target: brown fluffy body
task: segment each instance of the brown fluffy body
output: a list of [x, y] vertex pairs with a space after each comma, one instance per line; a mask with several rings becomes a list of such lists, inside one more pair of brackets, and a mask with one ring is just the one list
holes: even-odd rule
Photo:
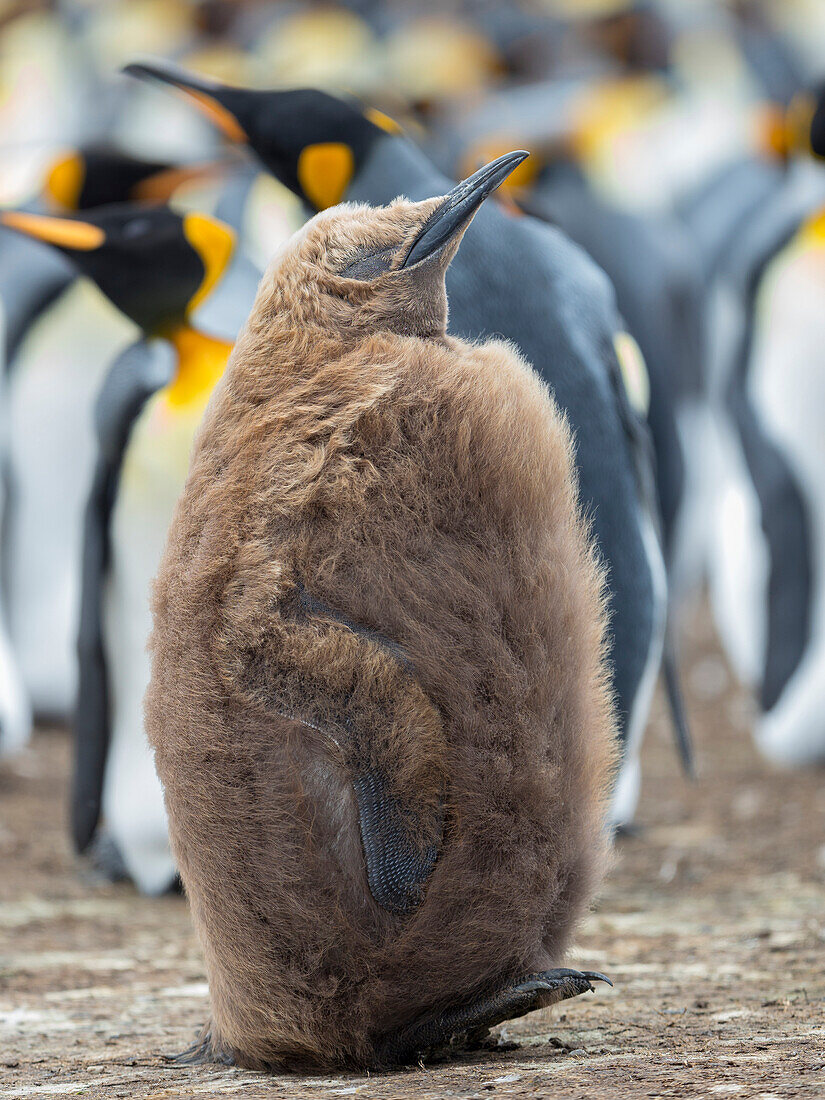
[[[207, 1050], [249, 1066], [373, 1064], [380, 1039], [428, 1011], [461, 1004], [557, 962], [606, 864], [605, 803], [614, 757], [614, 724], [604, 664], [603, 582], [578, 505], [567, 424], [533, 371], [505, 344], [468, 345], [445, 336], [444, 263], [360, 282], [336, 274], [364, 242], [408, 243], [436, 203], [399, 202], [385, 209], [341, 208], [317, 216], [273, 262], [200, 431], [154, 592], [153, 675], [146, 702], [147, 728], [167, 797], [172, 843], [206, 958], [213, 1007]], [[378, 906], [368, 888], [352, 779], [353, 762], [366, 758], [383, 773], [396, 800], [417, 813], [422, 845], [444, 825], [439, 854], [419, 909], [403, 917]], [[293, 614], [297, 583], [337, 612], [401, 645], [415, 671], [410, 677], [380, 645], [335, 620]], [[322, 728], [327, 698], [346, 699], [355, 717], [347, 735], [333, 739], [293, 716], [305, 711]]]

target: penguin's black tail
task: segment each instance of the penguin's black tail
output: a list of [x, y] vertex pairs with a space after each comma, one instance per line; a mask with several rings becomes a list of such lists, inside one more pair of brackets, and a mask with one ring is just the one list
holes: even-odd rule
[[675, 743], [685, 776], [692, 780], [696, 780], [696, 773], [694, 751], [679, 675], [675, 644], [673, 638], [670, 621], [666, 630], [662, 660], [665, 688], [672, 720]]

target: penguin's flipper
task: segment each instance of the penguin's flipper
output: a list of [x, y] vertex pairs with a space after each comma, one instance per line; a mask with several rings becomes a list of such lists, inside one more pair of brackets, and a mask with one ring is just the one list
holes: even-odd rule
[[678, 664], [671, 630], [668, 626], [665, 638], [662, 661], [662, 668], [666, 694], [668, 701], [677, 749], [684, 773], [691, 780], [696, 779], [696, 771], [693, 744], [678, 671]]
[[507, 1020], [516, 1019], [532, 1011], [593, 990], [592, 981], [603, 981], [612, 986], [611, 980], [604, 975], [594, 972], [581, 972], [566, 968], [557, 968], [529, 975], [512, 986], [467, 1005], [423, 1016], [385, 1039], [377, 1048], [378, 1064], [387, 1067], [411, 1062], [441, 1048], [474, 1045], [485, 1037], [487, 1029]]
[[435, 865], [438, 854], [438, 844], [432, 843], [422, 852], [410, 841], [409, 829], [415, 823], [405, 819], [405, 813], [389, 793], [382, 777], [374, 772], [365, 772], [355, 778], [354, 782], [369, 889], [377, 903], [390, 912], [402, 915], [412, 912], [421, 902], [425, 885]]
[[321, 733], [350, 775], [357, 808], [366, 877], [373, 898], [384, 909], [399, 916], [412, 913], [423, 900], [424, 887], [435, 866], [443, 834], [445, 786], [443, 729], [441, 716], [416, 679], [414, 666], [402, 646], [387, 636], [352, 619], [309, 593], [299, 582], [280, 606], [283, 643], [267, 663], [269, 700], [275, 695], [277, 713]]
[[109, 527], [116, 496], [122, 458], [133, 423], [149, 397], [172, 379], [175, 367], [174, 350], [164, 341], [147, 342], [140, 340], [121, 353], [109, 371], [98, 398], [96, 409], [97, 459], [84, 521], [80, 627], [78, 641], [79, 669], [78, 697], [74, 723], [75, 757], [71, 809], [71, 831], [76, 850], [82, 854], [92, 842], [98, 824], [109, 738], [109, 706], [103, 635], [103, 590], [109, 563]]

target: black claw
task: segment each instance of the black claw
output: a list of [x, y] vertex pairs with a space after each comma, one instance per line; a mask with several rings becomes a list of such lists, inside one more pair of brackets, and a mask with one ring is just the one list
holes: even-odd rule
[[600, 981], [605, 983], [612, 988], [614, 984], [611, 979], [607, 976], [598, 972], [586, 972], [581, 972], [590, 982]]

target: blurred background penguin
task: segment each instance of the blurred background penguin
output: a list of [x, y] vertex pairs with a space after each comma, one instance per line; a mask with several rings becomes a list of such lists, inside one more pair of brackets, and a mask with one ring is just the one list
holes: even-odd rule
[[[825, 486], [822, 341], [825, 241], [825, 6], [812, 0], [586, 0], [457, 0], [439, 5], [393, 0], [272, 3], [255, 0], [8, 0], [0, 5], [0, 312], [4, 374], [0, 407], [5, 506], [0, 547], [5, 628], [0, 628], [0, 752], [24, 744], [31, 719], [76, 721], [73, 839], [109, 877], [127, 874], [146, 892], [164, 891], [174, 880], [158, 787], [143, 740], [141, 698], [147, 675], [148, 588], [200, 414], [253, 299], [258, 273], [308, 213], [352, 197], [378, 202], [437, 193], [508, 148], [532, 151], [474, 227], [451, 274], [452, 326], [469, 310], [482, 319], [462, 336], [492, 329], [520, 343], [516, 312], [532, 274], [573, 256], [592, 277], [591, 292], [566, 293], [559, 281], [533, 319], [523, 352], [536, 362], [535, 346], [564, 347], [576, 369], [563, 382], [551, 354], [540, 369], [572, 414], [582, 491], [609, 567], [608, 514], [620, 499], [610, 488], [619, 463], [630, 463], [638, 508], [623, 508], [618, 537], [645, 535], [645, 551], [609, 574], [616, 632], [630, 624], [612, 657], [626, 732], [638, 752], [652, 688], [665, 630], [673, 698], [680, 625], [706, 589], [724, 651], [757, 702], [753, 733], [762, 752], [788, 766], [825, 762]], [[130, 63], [191, 73], [195, 102], [119, 71]], [[484, 286], [462, 305], [461, 272], [474, 288], [473, 255], [502, 247], [497, 293]], [[234, 243], [219, 265], [204, 260], [185, 228], [221, 224]], [[176, 305], [160, 320], [145, 309], [145, 269], [133, 259], [142, 241], [154, 258], [152, 296]], [[610, 434], [588, 404], [599, 371], [613, 385]], [[279, 95], [222, 102], [198, 81]], [[140, 467], [150, 471], [144, 513], [126, 508]], [[614, 823], [632, 822], [639, 769], [635, 774]], [[251, 132], [276, 131], [290, 156], [264, 150]], [[657, 557], [665, 563], [669, 596], [651, 590]], [[124, 244], [114, 268], [98, 262], [111, 253], [111, 232]], [[387, 153], [364, 169], [367, 146]], [[344, 112], [331, 129], [323, 104]], [[177, 268], [167, 250], [191, 250]], [[648, 576], [637, 602], [633, 583]]]

